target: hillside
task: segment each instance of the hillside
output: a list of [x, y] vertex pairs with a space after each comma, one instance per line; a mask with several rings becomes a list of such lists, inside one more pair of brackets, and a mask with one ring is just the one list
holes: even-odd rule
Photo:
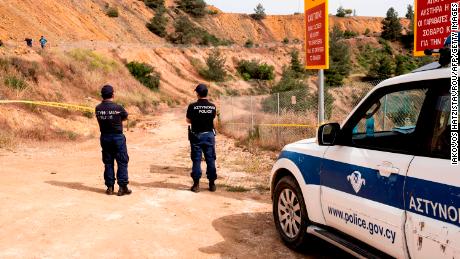
[[[122, 43], [165, 43], [164, 39], [158, 37], [147, 30], [145, 23], [155, 14], [152, 10], [146, 7], [142, 1], [136, 0], [62, 0], [58, 1], [48, 0], [41, 0], [39, 5], [35, 0], [10, 0], [1, 2], [0, 11], [0, 39], [20, 44], [26, 36], [37, 39], [44, 34], [54, 46], [67, 42], [80, 41], [104, 41]], [[293, 15], [283, 15], [269, 16], [261, 22], [253, 20], [248, 15], [217, 12], [217, 14], [207, 16], [196, 21], [220, 37], [230, 39], [238, 43], [244, 43], [248, 38], [260, 43], [279, 42], [285, 38], [302, 40], [304, 31], [304, 18], [303, 14]], [[382, 18], [368, 17], [359, 17], [339, 18], [331, 15], [330, 19], [331, 27], [336, 24], [343, 30], [350, 30], [363, 34], [367, 27], [372, 32], [380, 32]], [[119, 17], [111, 18], [106, 15], [107, 6], [118, 8]], [[170, 8], [168, 14], [171, 21], [178, 15], [173, 11], [174, 7], [173, 0], [166, 3]], [[408, 21], [402, 23], [407, 25]]]

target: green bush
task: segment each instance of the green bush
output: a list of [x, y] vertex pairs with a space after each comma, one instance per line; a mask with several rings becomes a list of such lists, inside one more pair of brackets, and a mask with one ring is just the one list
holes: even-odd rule
[[245, 47], [248, 48], [252, 48], [254, 46], [254, 42], [250, 39], [248, 39], [245, 44]]
[[353, 38], [359, 35], [358, 34], [358, 33], [355, 32], [350, 30], [345, 30], [343, 34], [344, 38], [348, 39]]
[[168, 21], [167, 17], [164, 16], [166, 9], [163, 7], [158, 7], [155, 16], [151, 19], [149, 23], [146, 24], [146, 26], [150, 31], [159, 36], [163, 38], [167, 36], [166, 28]]
[[371, 32], [369, 28], [366, 28], [365, 32], [364, 33], [365, 36], [369, 36]]
[[207, 14], [206, 7], [206, 2], [203, 0], [176, 0], [177, 7], [181, 10], [195, 17], [203, 17]]
[[200, 68], [198, 72], [201, 76], [207, 80], [212, 81], [220, 82], [225, 81], [225, 79], [227, 75], [227, 73], [225, 69], [226, 57], [222, 56], [221, 52], [217, 49], [214, 49], [208, 56], [206, 60], [206, 62], [207, 68]]
[[395, 65], [392, 56], [384, 55], [386, 54], [382, 54], [380, 55], [379, 55], [373, 60], [370, 68], [367, 75], [369, 78], [382, 80], [383, 79], [391, 78], [395, 71]]
[[[243, 60], [238, 63], [237, 68], [238, 71], [242, 77], [246, 80], [252, 79], [263, 80], [273, 80], [275, 76], [274, 73], [274, 67], [265, 63], [260, 63], [259, 61], [255, 60], [247, 61], [249, 60]], [[247, 75], [249, 75], [249, 79], [247, 77]]]
[[192, 44], [207, 45], [205, 46], [211, 45], [215, 46], [224, 45], [224, 46], [233, 44], [233, 42], [229, 40], [221, 39], [217, 38], [216, 36], [211, 34], [204, 29], [196, 26], [187, 16], [181, 16], [177, 18], [174, 25], [175, 29], [175, 33], [168, 39], [172, 42], [176, 44]]
[[106, 15], [109, 17], [114, 18], [119, 16], [119, 13], [117, 8], [115, 7], [109, 7], [106, 12]]
[[4, 82], [5, 85], [12, 88], [16, 90], [22, 90], [26, 88], [27, 86], [27, 84], [24, 79], [21, 78], [13, 75], [9, 75], [5, 77]]
[[144, 0], [145, 5], [150, 8], [152, 9], [156, 9], [160, 7], [164, 7], [165, 3], [165, 0]]
[[289, 91], [301, 89], [306, 89], [308, 88], [307, 81], [306, 83], [307, 78], [305, 74], [300, 74], [293, 70], [288, 68], [284, 68], [281, 80], [271, 89], [273, 93]]
[[161, 76], [159, 72], [155, 71], [155, 69], [151, 66], [145, 63], [141, 63], [135, 61], [128, 63], [126, 66], [130, 72], [138, 81], [151, 90], [159, 90]]
[[290, 42], [288, 38], [287, 37], [283, 39], [282, 43], [285, 44], [289, 44]]
[[290, 67], [291, 70], [298, 73], [304, 73], [305, 71], [304, 65], [300, 62], [299, 55], [299, 51], [297, 50], [295, 50], [290, 53], [291, 58]]

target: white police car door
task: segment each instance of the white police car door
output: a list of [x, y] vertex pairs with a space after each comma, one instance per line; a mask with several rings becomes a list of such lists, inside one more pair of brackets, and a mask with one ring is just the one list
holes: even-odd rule
[[405, 191], [405, 205], [407, 213], [406, 232], [408, 247], [411, 258], [460, 258], [460, 167], [451, 165], [450, 161], [451, 141], [450, 101], [449, 80], [445, 80], [443, 87], [438, 87], [439, 91], [432, 99], [430, 113], [423, 124], [427, 126], [426, 142], [426, 153], [422, 156], [416, 156], [410, 166], [406, 180]]
[[389, 86], [378, 89], [360, 106], [343, 127], [339, 145], [331, 147], [326, 151], [321, 173], [322, 202], [323, 212], [327, 225], [331, 226], [385, 252], [394, 257], [404, 257], [406, 253], [404, 230], [405, 217], [403, 191], [405, 177], [410, 163], [414, 156], [412, 152], [415, 148], [414, 136], [417, 132], [417, 122], [428, 90], [409, 84], [395, 86]]

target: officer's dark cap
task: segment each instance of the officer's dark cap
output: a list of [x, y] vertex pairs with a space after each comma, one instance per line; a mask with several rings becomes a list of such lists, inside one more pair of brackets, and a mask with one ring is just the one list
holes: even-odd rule
[[200, 84], [195, 88], [195, 92], [197, 92], [200, 97], [206, 97], [208, 93], [208, 89], [206, 85], [202, 84]]
[[104, 85], [101, 90], [101, 95], [103, 99], [109, 99], [113, 97], [114, 90], [112, 86], [110, 85]]

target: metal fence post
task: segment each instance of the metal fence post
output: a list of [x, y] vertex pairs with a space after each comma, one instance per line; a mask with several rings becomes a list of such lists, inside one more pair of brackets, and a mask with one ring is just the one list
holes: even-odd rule
[[233, 97], [234, 96], [230, 97], [231, 111], [231, 117], [230, 121], [232, 125], [232, 133], [235, 134], [235, 130], [234, 117], [234, 108]]
[[250, 96], [250, 103], [251, 119], [251, 131], [254, 131], [255, 127], [254, 122], [254, 118], [253, 103], [253, 96]]
[[[280, 94], [278, 91], [277, 96], [277, 124], [280, 124]], [[276, 130], [276, 135], [278, 146], [280, 146], [281, 145], [280, 140], [280, 127], [277, 127]]]

